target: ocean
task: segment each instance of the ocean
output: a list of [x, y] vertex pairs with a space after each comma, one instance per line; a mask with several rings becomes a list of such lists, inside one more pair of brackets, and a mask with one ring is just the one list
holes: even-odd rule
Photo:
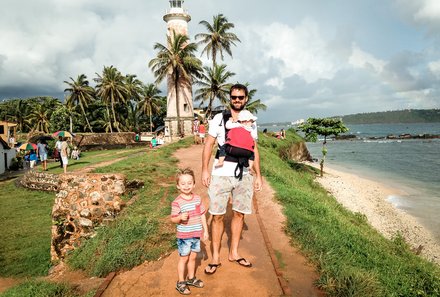
[[[415, 218], [434, 234], [440, 244], [440, 139], [422, 139], [390, 140], [382, 139], [374, 140], [368, 139], [374, 137], [383, 137], [391, 134], [395, 135], [406, 134], [418, 135], [423, 134], [440, 134], [440, 123], [419, 123], [417, 124], [378, 124], [346, 125], [351, 130], [346, 134], [355, 134], [359, 140], [349, 140], [327, 141], [327, 148], [326, 165], [338, 170], [356, 174], [382, 183], [401, 190], [407, 194], [403, 195], [387, 197], [389, 201], [396, 207], [403, 210]], [[315, 143], [307, 143], [307, 147], [314, 158], [321, 159], [322, 140]], [[270, 131], [278, 131], [282, 128], [286, 129], [287, 127], [269, 126], [271, 127], [259, 127], [260, 131], [266, 128]]]

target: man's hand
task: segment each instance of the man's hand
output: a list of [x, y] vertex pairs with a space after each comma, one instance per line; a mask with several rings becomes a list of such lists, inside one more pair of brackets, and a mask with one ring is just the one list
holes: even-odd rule
[[211, 176], [209, 172], [207, 171], [202, 171], [202, 183], [205, 187], [209, 187], [210, 182], [211, 178]]
[[254, 190], [258, 192], [259, 191], [261, 191], [262, 187], [262, 180], [261, 176], [256, 176], [254, 180]]

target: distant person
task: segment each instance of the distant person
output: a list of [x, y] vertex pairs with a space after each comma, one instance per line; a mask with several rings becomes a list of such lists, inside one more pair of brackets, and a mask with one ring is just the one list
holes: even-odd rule
[[241, 178], [243, 170], [243, 167], [248, 167], [252, 170], [255, 157], [254, 152], [255, 140], [258, 136], [256, 127], [254, 123], [258, 119], [252, 113], [247, 110], [242, 110], [238, 115], [237, 121], [234, 121], [231, 117], [225, 124], [226, 129], [229, 130], [225, 144], [219, 147], [219, 159], [215, 167], [222, 167], [225, 159], [227, 155], [238, 159], [235, 175], [236, 177]]
[[263, 134], [266, 134], [268, 130], [267, 129], [266, 127], [263, 131]]
[[158, 147], [159, 145], [163, 145], [164, 143], [164, 133], [162, 132], [160, 132], [157, 137], [157, 143]]
[[199, 122], [197, 115], [194, 119], [192, 127], [192, 130], [194, 138], [193, 142], [194, 144], [198, 144], [199, 140], [199, 130], [200, 120]]
[[[200, 196], [193, 193], [195, 186], [195, 176], [193, 170], [186, 168], [178, 171], [176, 178], [177, 187], [179, 191], [179, 195], [171, 204], [171, 221], [177, 225], [177, 244], [179, 255], [179, 260], [177, 269], [178, 275], [178, 280], [176, 284], [176, 289], [180, 294], [189, 295], [191, 292], [188, 286], [193, 286], [199, 288], [203, 288], [204, 284], [202, 280], [196, 278], [195, 274], [195, 270], [197, 254], [201, 252], [200, 239], [207, 240], [209, 237], [205, 213], [206, 211]], [[187, 277], [185, 277], [185, 270], [187, 270]]]
[[33, 150], [31, 150], [29, 156], [30, 168], [33, 169], [37, 162], [38, 158], [36, 152]]
[[67, 169], [69, 153], [69, 147], [67, 141], [67, 137], [62, 138], [61, 136], [62, 141], [61, 143], [60, 158], [62, 162], [63, 170], [64, 173], [67, 173]]
[[283, 128], [281, 129], [279, 134], [281, 139], [285, 139], [286, 137], [285, 131]]
[[75, 146], [72, 151], [71, 154], [71, 158], [75, 160], [79, 160], [80, 156], [80, 150]]
[[9, 146], [12, 148], [16, 147], [15, 146], [15, 142], [16, 144], [15, 139], [16, 138], [12, 135], [11, 135], [8, 141], [9, 141]]
[[39, 140], [38, 139], [37, 146], [37, 153], [42, 163], [43, 171], [47, 171], [47, 157], [48, 153], [47, 148], [47, 144], [43, 142], [45, 141]]
[[199, 135], [201, 143], [202, 144], [206, 143], [205, 142], [206, 127], [205, 124], [201, 121], [200, 120], [199, 129]]
[[157, 146], [157, 141], [156, 136], [152, 136], [154, 137], [151, 139], [151, 145], [153, 148]]
[[63, 140], [63, 137], [61, 136], [59, 136], [57, 141], [56, 142], [54, 147], [56, 151], [54, 152], [55, 156], [58, 156], [60, 164], [60, 167], [63, 168], [63, 161], [61, 157], [61, 148]]

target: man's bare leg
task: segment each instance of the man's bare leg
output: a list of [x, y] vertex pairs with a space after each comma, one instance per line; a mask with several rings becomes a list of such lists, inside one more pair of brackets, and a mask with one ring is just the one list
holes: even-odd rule
[[[212, 249], [212, 260], [209, 262], [212, 264], [220, 264], [220, 253], [221, 241], [224, 230], [224, 215], [213, 215], [212, 218], [211, 227]], [[206, 269], [206, 271], [211, 272], [215, 270], [217, 268], [212, 267], [211, 269], [209, 266]]]
[[[243, 258], [239, 255], [238, 250], [239, 244], [243, 227], [244, 221], [244, 214], [243, 214], [239, 212], [233, 211], [233, 217], [231, 221], [231, 244], [229, 254], [229, 260], [232, 261]], [[249, 262], [244, 260], [239, 262], [243, 265], [247, 265], [251, 263]]]

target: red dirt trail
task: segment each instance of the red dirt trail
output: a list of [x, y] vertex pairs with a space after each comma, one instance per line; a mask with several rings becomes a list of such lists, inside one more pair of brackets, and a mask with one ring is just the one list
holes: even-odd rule
[[[205, 287], [201, 289], [191, 287], [191, 296], [238, 296], [242, 297], [251, 296], [299, 296], [304, 297], [325, 295], [314, 287], [313, 283], [318, 277], [303, 255], [289, 244], [289, 239], [283, 231], [285, 220], [280, 207], [275, 201], [274, 194], [268, 183], [264, 181], [263, 190], [255, 195], [254, 213], [245, 217], [245, 224], [240, 245], [240, 254], [253, 263], [253, 268], [244, 268], [233, 262], [228, 262], [228, 243], [229, 235], [226, 231], [222, 239], [221, 255], [221, 265], [214, 275], [206, 275], [203, 271], [206, 265], [210, 263], [210, 240], [201, 245], [203, 252], [198, 259], [196, 275], [204, 281]], [[178, 255], [176, 251], [167, 257], [157, 262], [145, 263], [129, 271], [117, 274], [110, 283], [101, 296], [106, 297], [167, 296], [177, 296], [181, 295], [174, 289], [177, 278], [177, 269]], [[196, 187], [195, 192], [203, 197], [206, 206], [208, 201], [206, 188], [201, 185], [201, 163], [202, 145], [194, 145], [188, 148], [178, 150], [175, 155], [179, 160], [179, 167], [191, 167], [196, 173]], [[229, 208], [225, 223], [227, 232], [231, 212]], [[275, 266], [271, 258], [275, 258]]]

